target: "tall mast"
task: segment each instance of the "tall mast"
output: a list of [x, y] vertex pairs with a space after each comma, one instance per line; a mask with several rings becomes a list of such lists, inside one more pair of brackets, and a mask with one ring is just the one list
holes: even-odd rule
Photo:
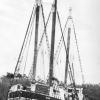
[[50, 60], [49, 73], [49, 83], [50, 87], [52, 84], [53, 70], [53, 65], [54, 55], [54, 51], [55, 37], [55, 32], [56, 20], [56, 16], [57, 4], [57, 0], [54, 0], [53, 8], [52, 21], [52, 27], [51, 40], [51, 47], [50, 56]]
[[69, 58], [69, 54], [70, 44], [70, 40], [71, 28], [68, 28], [68, 32], [67, 45], [66, 57], [66, 61], [65, 74], [65, 81], [64, 79], [65, 84], [67, 84], [67, 80], [68, 70]]
[[38, 33], [39, 21], [39, 17], [40, 5], [39, 4], [40, 0], [36, 0], [36, 18], [35, 31], [35, 39], [34, 50], [34, 54], [33, 67], [33, 80], [35, 80], [36, 73], [36, 69], [37, 59], [37, 52], [38, 38]]

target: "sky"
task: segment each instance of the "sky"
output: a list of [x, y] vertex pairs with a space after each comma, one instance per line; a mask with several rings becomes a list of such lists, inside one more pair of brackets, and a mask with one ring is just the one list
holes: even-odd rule
[[[98, 0], [58, 0], [58, 9], [60, 13], [61, 20], [63, 24], [61, 25], [63, 26], [68, 15], [68, 10], [70, 6], [72, 9], [72, 15], [74, 22], [75, 25], [78, 42], [82, 63], [83, 72], [85, 81], [87, 83], [100, 83], [100, 77], [99, 79], [100, 71], [100, 44], [99, 46], [100, 40], [100, 27], [99, 29], [100, 23], [100, 11], [99, 13], [100, 5], [100, 1]], [[19, 53], [23, 40], [26, 30], [31, 12], [34, 4], [34, 0], [0, 0], [0, 75], [4, 75], [8, 72], [14, 72], [14, 70], [18, 57]], [[48, 0], [44, 0], [43, 3], [43, 4], [48, 6], [51, 5], [52, 1]]]

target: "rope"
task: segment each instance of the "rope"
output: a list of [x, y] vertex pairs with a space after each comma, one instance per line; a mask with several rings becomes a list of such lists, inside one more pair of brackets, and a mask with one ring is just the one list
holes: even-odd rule
[[71, 67], [69, 62], [69, 64], [70, 74], [73, 82], [73, 86], [75, 91], [76, 96], [78, 96], [76, 88], [75, 81], [73, 77]]
[[[57, 57], [56, 63], [57, 63], [60, 53], [63, 41], [63, 37], [61, 35], [61, 38], [58, 44], [57, 49], [55, 53], [55, 57], [56, 59], [56, 55]], [[67, 18], [66, 24], [65, 24], [63, 32], [63, 34], [65, 30], [68, 22], [69, 18]], [[58, 53], [58, 57], [57, 55]]]
[[75, 76], [73, 64], [72, 62], [72, 67], [73, 77], [75, 81]]
[[[24, 75], [25, 70], [28, 57], [29, 48], [32, 36], [32, 34], [33, 28], [31, 23], [31, 27], [30, 25], [31, 29], [30, 32], [29, 43], [26, 45], [28, 45], [28, 49], [26, 55], [26, 56], [25, 59], [26, 57], [25, 64], [23, 72]], [[33, 23], [35, 17], [35, 13], [32, 20], [32, 23]]]
[[64, 44], [65, 50], [67, 53], [67, 48], [65, 42], [63, 33], [61, 23], [58, 11], [57, 10], [57, 14], [60, 27], [62, 35], [63, 42]]
[[82, 75], [82, 77], [83, 85], [85, 83], [84, 78], [82, 67], [81, 59], [79, 50], [78, 45], [77, 36], [76, 35], [74, 23], [72, 18], [73, 30], [74, 28], [74, 33], [76, 44], [78, 55], [80, 66], [81, 71]]
[[42, 13], [44, 25], [45, 29], [44, 27], [44, 32], [46, 37], [46, 41], [48, 49], [48, 53], [50, 49], [49, 45], [49, 42], [46, 30], [47, 25], [51, 14], [51, 10], [47, 21], [47, 23], [45, 23], [45, 19], [43, 9], [43, 5], [42, 7]]
[[45, 29], [44, 27], [44, 31], [42, 35], [41, 39], [39, 43], [38, 52], [40, 48], [41, 47], [44, 35], [45, 33], [47, 46], [48, 48], [48, 53], [50, 49], [49, 44], [49, 42], [48, 37], [46, 31], [47, 24], [48, 24], [51, 13], [51, 11], [50, 11], [46, 24], [45, 21], [44, 15], [43, 8], [42, 6], [42, 13], [44, 25]]
[[[45, 22], [44, 14], [43, 9], [43, 7], [41, 3], [42, 13], [43, 20], [44, 26], [44, 30], [42, 34], [42, 36], [40, 40], [37, 52], [39, 52], [40, 48], [41, 47], [44, 36], [45, 33], [47, 46], [48, 48], [48, 53], [49, 51], [49, 47], [50, 49], [49, 44], [48, 37], [46, 32], [46, 28], [48, 24], [51, 13], [51, 10], [48, 17], [46, 23]], [[30, 69], [29, 76], [30, 78], [31, 76], [31, 71]], [[32, 68], [31, 67], [31, 69], [32, 69]]]
[[[73, 21], [74, 20], [72, 20], [74, 31], [74, 32], [76, 43], [78, 54], [78, 59], [79, 57], [80, 66], [82, 75], [83, 85], [84, 83], [84, 77], [82, 67], [81, 61], [80, 54], [78, 46], [77, 39], [75, 31], [75, 27]], [[65, 42], [62, 30], [61, 25], [60, 19], [58, 11], [57, 12], [58, 18], [60, 25], [62, 36], [61, 37], [63, 40], [65, 48], [65, 52], [66, 50], [67, 52]], [[71, 17], [67, 17], [69, 18], [66, 20], [73, 19]], [[64, 30], [65, 30], [67, 23], [66, 24]]]
[[25, 48], [26, 44], [24, 44], [28, 42], [27, 41], [29, 35], [28, 31], [29, 32], [31, 22], [33, 14], [34, 8], [34, 6], [32, 12], [29, 22], [28, 27], [29, 28], [27, 28], [24, 40], [22, 46], [18, 59], [15, 69], [14, 74], [15, 77], [15, 74], [18, 74], [18, 72], [20, 69], [19, 63], [22, 61], [23, 55], [22, 57], [24, 50], [25, 52]]
[[68, 71], [69, 77], [71, 84], [73, 83], [72, 80], [69, 68]]
[[[65, 50], [67, 53], [67, 49], [65, 43], [64, 37], [61, 25], [60, 19], [58, 11], [57, 12], [59, 22], [62, 35], [63, 42], [64, 44]], [[75, 81], [73, 77], [71, 67], [69, 62], [69, 64], [70, 74], [72, 79], [74, 88], [76, 95], [77, 96], [78, 96], [77, 93], [75, 83]], [[74, 28], [74, 30], [75, 30], [75, 29]]]

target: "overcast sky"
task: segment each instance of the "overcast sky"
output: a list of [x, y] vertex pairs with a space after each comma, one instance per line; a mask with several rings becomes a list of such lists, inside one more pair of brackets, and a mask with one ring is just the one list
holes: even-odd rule
[[[66, 18], [67, 15], [68, 17], [68, 11], [69, 7], [72, 7], [72, 14], [74, 21], [75, 24], [78, 41], [79, 48], [82, 62], [83, 71], [86, 83], [100, 83], [100, 77], [99, 79], [100, 71], [100, 44], [99, 46], [100, 40], [100, 16], [100, 10], [99, 12], [100, 6], [100, 1], [98, 0], [58, 0], [58, 9], [60, 13], [61, 13], [62, 23], [64, 23]], [[25, 33], [29, 19], [32, 9], [32, 8], [34, 4], [34, 0], [0, 0], [0, 75], [3, 75], [7, 73], [5, 72], [13, 72], [15, 67], [18, 56], [22, 43]], [[44, 5], [48, 4], [47, 5], [51, 4], [52, 0], [44, 0]], [[63, 16], [64, 14], [64, 17], [62, 17]]]

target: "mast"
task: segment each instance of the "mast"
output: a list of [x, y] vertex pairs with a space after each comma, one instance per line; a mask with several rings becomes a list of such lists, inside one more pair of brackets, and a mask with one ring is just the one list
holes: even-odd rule
[[69, 58], [69, 54], [70, 44], [70, 40], [71, 28], [68, 28], [68, 32], [67, 45], [66, 57], [66, 61], [65, 74], [65, 78], [64, 83], [67, 84], [67, 80], [68, 70]]
[[51, 40], [51, 47], [50, 56], [50, 60], [49, 73], [49, 83], [50, 87], [52, 84], [53, 70], [53, 65], [54, 55], [54, 51], [55, 37], [55, 32], [56, 20], [56, 16], [57, 4], [57, 0], [54, 0], [53, 9], [52, 22], [52, 27]]
[[39, 21], [39, 17], [40, 5], [39, 4], [40, 0], [38, 1], [36, 1], [36, 17], [35, 30], [35, 39], [34, 50], [34, 54], [33, 67], [33, 80], [35, 80], [36, 73], [36, 69], [37, 59], [37, 52], [38, 38], [38, 33]]

